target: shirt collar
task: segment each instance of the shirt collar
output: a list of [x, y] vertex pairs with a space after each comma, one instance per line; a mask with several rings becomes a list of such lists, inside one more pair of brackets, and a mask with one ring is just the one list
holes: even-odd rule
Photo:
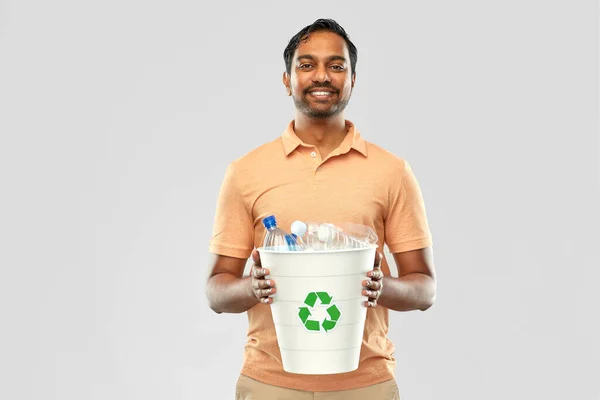
[[[367, 157], [366, 142], [361, 136], [358, 130], [352, 122], [348, 120], [344, 120], [348, 128], [348, 132], [345, 138], [338, 148], [340, 154], [347, 153], [350, 149], [354, 149], [360, 153], [365, 157]], [[287, 156], [293, 152], [298, 146], [310, 147], [311, 146], [301, 141], [295, 133], [294, 130], [294, 119], [288, 125], [282, 136], [282, 141], [285, 155]]]

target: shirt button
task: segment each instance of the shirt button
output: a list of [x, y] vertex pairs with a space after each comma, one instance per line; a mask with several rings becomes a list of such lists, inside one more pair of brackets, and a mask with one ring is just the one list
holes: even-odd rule
[[310, 153], [311, 157], [314, 157], [312, 158], [316, 157], [316, 151], [315, 153], [314, 151]]

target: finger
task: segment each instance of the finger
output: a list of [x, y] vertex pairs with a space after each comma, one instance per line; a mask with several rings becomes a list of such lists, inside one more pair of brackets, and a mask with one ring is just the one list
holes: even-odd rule
[[363, 286], [368, 289], [376, 290], [380, 290], [381, 287], [381, 283], [379, 281], [375, 280], [365, 280], [367, 281], [363, 281]]
[[257, 251], [259, 250], [254, 249], [251, 254], [254, 264], [255, 265], [260, 267], [261, 266], [260, 253]]
[[380, 268], [382, 263], [383, 255], [381, 252], [377, 252], [376, 255], [374, 263], [375, 268]]
[[274, 282], [270, 280], [262, 279], [252, 279], [252, 288], [255, 290], [270, 288], [270, 287], [274, 286]]
[[362, 292], [363, 296], [369, 297], [369, 300], [374, 300], [378, 299], [379, 295], [379, 291], [369, 290], [363, 290]]
[[273, 280], [261, 279], [255, 279], [253, 283], [253, 288], [256, 289], [268, 289], [275, 286], [275, 284]]
[[261, 303], [266, 304], [271, 304], [273, 301], [273, 299], [269, 297], [261, 297], [260, 300]]
[[373, 280], [377, 281], [382, 279], [384, 275], [383, 276], [383, 272], [379, 269], [377, 269], [377, 268], [373, 270], [368, 272], [367, 275], [369, 277]]
[[267, 269], [266, 269], [258, 267], [253, 269], [253, 277], [257, 279], [259, 279], [263, 278], [270, 273], [269, 272]]
[[276, 289], [274, 288], [268, 288], [266, 289], [261, 289], [257, 290], [259, 297], [267, 297], [270, 295], [275, 293]]
[[377, 305], [376, 301], [365, 301], [364, 303], [365, 307], [372, 308], [376, 307]]
[[382, 280], [384, 275], [382, 271], [380, 270], [375, 270], [373, 276], [372, 275], [372, 280], [376, 280], [377, 281]]
[[366, 280], [362, 282], [363, 287], [365, 287], [367, 289], [373, 288], [372, 284], [373, 286], [374, 281], [370, 280]]

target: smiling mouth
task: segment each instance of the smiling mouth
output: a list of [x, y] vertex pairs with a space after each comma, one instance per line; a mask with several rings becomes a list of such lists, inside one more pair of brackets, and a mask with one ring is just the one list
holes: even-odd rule
[[316, 90], [318, 91], [312, 91], [307, 94], [309, 94], [313, 97], [314, 97], [318, 99], [324, 99], [332, 97], [335, 93], [331, 91], [320, 91]]

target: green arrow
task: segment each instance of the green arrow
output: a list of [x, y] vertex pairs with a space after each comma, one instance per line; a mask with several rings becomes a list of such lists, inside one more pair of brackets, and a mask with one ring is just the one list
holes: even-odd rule
[[310, 310], [306, 307], [299, 307], [299, 311], [298, 315], [301, 320], [303, 324], [305, 324], [309, 316], [311, 316], [311, 314]]
[[326, 332], [331, 330], [336, 326], [336, 322], [331, 320], [325, 319], [322, 324], [323, 328]]
[[[307, 307], [303, 306], [298, 307], [298, 316], [307, 330], [319, 332], [322, 328], [326, 332], [333, 330], [336, 326], [341, 316], [341, 312], [335, 304], [332, 304], [333, 296], [331, 296], [326, 292], [311, 292], [308, 293], [304, 302]], [[320, 300], [320, 305], [330, 305], [326, 310], [330, 318], [331, 319], [326, 318], [321, 322], [310, 319], [311, 315], [312, 315], [310, 309], [315, 306], [317, 299]]]
[[326, 309], [328, 310], [327, 311], [333, 321], [338, 321], [341, 314], [339, 310], [335, 304]]
[[314, 307], [315, 304], [317, 299], [317, 294], [313, 292], [312, 292], [308, 294], [304, 302], [306, 304], [311, 307]]
[[308, 320], [305, 325], [306, 328], [311, 331], [318, 331], [320, 330], [320, 326], [318, 321], [310, 320]]
[[321, 302], [323, 305], [327, 305], [331, 303], [332, 297], [326, 292], [318, 292], [317, 295], [321, 301]]

